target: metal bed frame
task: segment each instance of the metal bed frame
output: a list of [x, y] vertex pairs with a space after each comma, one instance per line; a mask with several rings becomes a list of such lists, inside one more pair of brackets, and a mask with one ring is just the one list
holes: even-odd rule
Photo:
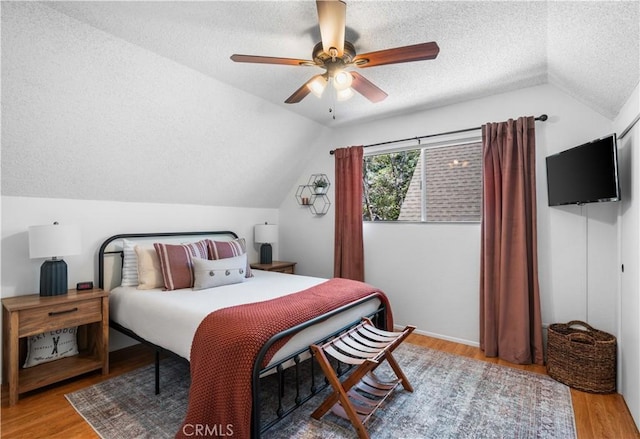
[[[300, 367], [301, 363], [314, 355], [310, 347], [306, 347], [264, 368], [261, 367], [265, 356], [271, 346], [283, 338], [290, 336], [341, 313], [371, 300], [378, 300], [371, 297], [366, 297], [319, 316], [313, 319], [288, 329], [275, 335], [261, 348], [254, 364], [252, 376], [252, 405], [251, 438], [257, 439], [266, 431], [329, 385], [327, 379], [320, 383], [315, 383], [315, 362], [311, 360], [311, 385], [307, 393], [301, 393], [301, 376]], [[106, 251], [109, 244], [119, 239], [139, 238], [188, 237], [223, 235], [238, 238], [236, 233], [229, 231], [204, 231], [202, 232], [172, 232], [119, 234], [110, 237], [102, 243], [98, 253], [98, 288], [104, 288], [105, 268], [104, 260], [106, 255], [120, 254], [121, 259], [121, 265], [124, 258], [122, 250]], [[261, 377], [272, 373], [277, 372], [279, 390], [278, 395], [278, 406], [273, 419], [261, 423], [261, 410], [260, 387]], [[109, 325], [114, 329], [152, 348], [155, 353], [155, 393], [160, 394], [160, 359], [162, 354], [183, 358], [171, 351], [148, 341], [114, 321], [110, 320]], [[284, 370], [290, 367], [284, 365], [292, 363], [295, 376], [296, 394], [293, 405], [287, 407], [283, 406], [284, 386]], [[386, 308], [382, 302], [377, 310], [365, 316], [373, 320], [377, 326], [390, 331], [394, 328], [386, 328]], [[320, 345], [347, 331], [361, 322], [360, 318], [312, 343]], [[349, 371], [350, 367], [343, 369], [338, 363], [336, 375], [340, 376]]]

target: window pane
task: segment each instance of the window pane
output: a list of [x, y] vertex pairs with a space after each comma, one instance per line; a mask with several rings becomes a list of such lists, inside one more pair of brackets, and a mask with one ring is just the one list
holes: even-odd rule
[[471, 143], [433, 147], [367, 156], [364, 157], [363, 189], [363, 220], [368, 221], [378, 221], [479, 222], [481, 217], [482, 181], [482, 143]]
[[419, 156], [406, 194], [400, 210], [398, 221], [422, 221], [423, 216], [422, 211], [423, 199], [422, 192], [423, 160]]
[[452, 221], [456, 222], [471, 221], [480, 221], [481, 215], [482, 181], [481, 143], [476, 143], [429, 149], [425, 149], [425, 170], [424, 181], [426, 181], [426, 221]]
[[387, 221], [397, 221], [415, 170], [420, 154], [420, 150], [412, 150], [364, 157], [363, 184], [363, 220], [368, 221], [382, 220]]

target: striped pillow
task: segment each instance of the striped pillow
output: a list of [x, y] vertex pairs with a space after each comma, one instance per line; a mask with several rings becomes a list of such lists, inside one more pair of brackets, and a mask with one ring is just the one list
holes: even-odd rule
[[137, 286], [139, 282], [138, 277], [138, 267], [137, 256], [134, 248], [136, 244], [132, 241], [123, 238], [123, 259], [121, 281], [121, 286]]
[[[239, 256], [246, 253], [246, 243], [244, 238], [239, 238], [231, 241], [217, 241], [207, 240], [206, 239], [209, 251], [209, 259], [213, 260], [224, 259]], [[253, 277], [251, 270], [250, 263], [247, 258], [246, 271], [245, 277], [248, 278]]]
[[195, 257], [207, 259], [208, 253], [207, 242], [204, 240], [199, 242], [177, 245], [158, 243], [153, 243], [158, 256], [164, 282], [164, 286], [166, 290], [172, 290], [193, 287], [194, 282], [191, 257]]

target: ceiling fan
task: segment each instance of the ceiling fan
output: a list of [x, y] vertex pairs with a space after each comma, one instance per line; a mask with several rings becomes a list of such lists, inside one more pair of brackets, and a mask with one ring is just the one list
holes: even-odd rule
[[353, 95], [353, 89], [374, 103], [383, 100], [389, 95], [356, 71], [346, 69], [353, 67], [364, 68], [392, 64], [433, 59], [437, 57], [439, 50], [437, 43], [429, 42], [361, 54], [357, 54], [353, 44], [345, 40], [346, 16], [346, 3], [341, 0], [317, 0], [318, 19], [322, 41], [314, 46], [311, 60], [235, 54], [231, 56], [231, 60], [238, 62], [272, 64], [298, 66], [314, 66], [324, 68], [326, 72], [312, 77], [289, 97], [284, 102], [289, 104], [298, 103], [311, 92], [320, 97], [329, 82], [333, 83], [338, 100], [345, 100]]

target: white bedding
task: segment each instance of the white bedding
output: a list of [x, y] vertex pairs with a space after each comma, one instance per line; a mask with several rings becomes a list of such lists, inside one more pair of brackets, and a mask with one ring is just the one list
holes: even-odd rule
[[[191, 289], [164, 291], [160, 289], [146, 290], [139, 290], [134, 287], [118, 287], [110, 290], [110, 319], [131, 330], [144, 339], [173, 352], [189, 360], [193, 337], [201, 321], [210, 313], [218, 309], [246, 303], [263, 301], [300, 291], [326, 281], [322, 278], [286, 274], [257, 270], [253, 270], [254, 277], [247, 279], [241, 283], [195, 291]], [[276, 354], [270, 362], [274, 363], [330, 333], [375, 311], [379, 305], [379, 300], [375, 299], [362, 304], [323, 322], [306, 329], [293, 337]]]

